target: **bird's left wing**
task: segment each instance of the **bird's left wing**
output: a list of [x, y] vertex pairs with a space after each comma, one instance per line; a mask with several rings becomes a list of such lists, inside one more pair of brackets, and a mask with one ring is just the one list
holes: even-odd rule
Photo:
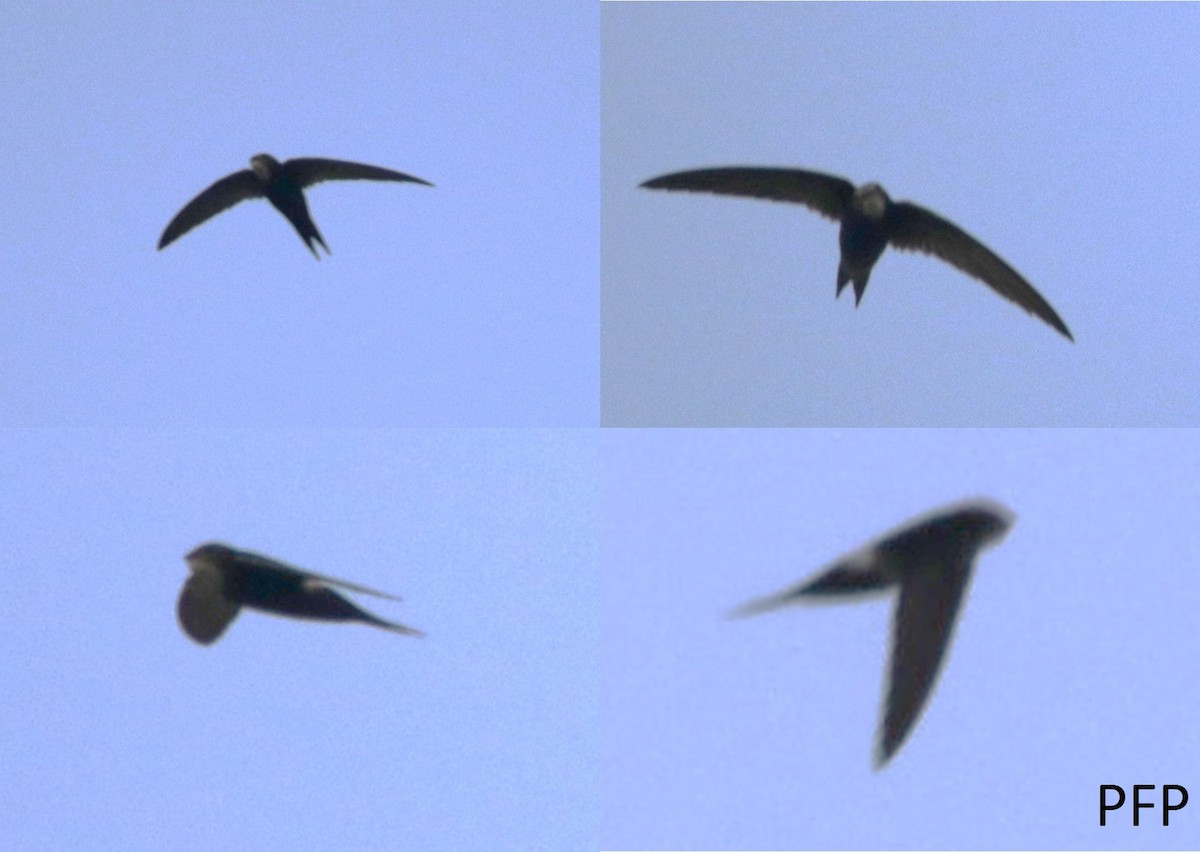
[[904, 576], [894, 614], [890, 669], [877, 763], [881, 765], [891, 757], [904, 741], [928, 699], [953, 633], [964, 590], [970, 578], [975, 550], [951, 540], [938, 547], [927, 547], [923, 553], [913, 558], [921, 564], [913, 564], [903, 571]]
[[924, 208], [909, 202], [897, 202], [892, 206], [889, 243], [897, 249], [922, 252], [933, 255], [986, 284], [996, 292], [1047, 323], [1073, 342], [1073, 337], [1064, 322], [1046, 300], [1017, 272], [983, 244], [951, 222]]
[[302, 187], [307, 187], [319, 182], [330, 180], [369, 180], [403, 182], [412, 182], [428, 186], [434, 186], [430, 183], [417, 177], [380, 167], [347, 161], [319, 158], [296, 158], [284, 162], [284, 170]]

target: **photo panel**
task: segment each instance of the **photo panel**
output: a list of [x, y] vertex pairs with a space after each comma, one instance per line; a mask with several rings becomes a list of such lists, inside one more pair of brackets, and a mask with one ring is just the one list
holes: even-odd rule
[[1200, 304], [1189, 224], [1200, 212], [1200, 179], [1187, 142], [1200, 118], [1197, 76], [1190, 58], [1200, 7], [1176, 4], [607, 3], [602, 4], [602, 422], [614, 426], [1192, 426], [1200, 422], [1200, 340], [1194, 332]]
[[[1193, 563], [1200, 548], [1199, 437], [1195, 430], [604, 430], [601, 504], [602, 848], [607, 850], [748, 849], [1026, 849], [1189, 848], [1195, 845], [1197, 816], [1180, 802], [1199, 788], [1200, 739], [1195, 732], [1196, 690], [1190, 672], [1200, 585]], [[891, 754], [880, 754], [890, 724], [900, 721], [900, 737]]]
[[[0, 628], [7, 699], [0, 708], [0, 730], [5, 731], [3, 846], [15, 849], [83, 849], [97, 845], [131, 850], [240, 848], [477, 850], [598, 849], [598, 578], [597, 567], [598, 431], [589, 430], [0, 430], [0, 457], [7, 472], [3, 517], [7, 580]], [[214, 639], [203, 630], [223, 614], [229, 621]], [[220, 547], [235, 549], [237, 562], [221, 563]], [[286, 586], [287, 571], [303, 572], [303, 583]]]

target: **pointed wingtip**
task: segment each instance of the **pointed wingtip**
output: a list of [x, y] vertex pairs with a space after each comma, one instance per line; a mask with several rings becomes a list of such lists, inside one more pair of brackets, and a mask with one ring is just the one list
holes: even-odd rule
[[750, 616], [756, 612], [745, 605], [742, 605], [726, 612], [723, 618], [728, 621], [737, 620]]
[[1029, 314], [1041, 320], [1067, 339], [1072, 343], [1076, 343], [1073, 335], [1065, 323], [1047, 303], [1044, 310], [1038, 310], [1021, 304]]
[[725, 616], [726, 620], [737, 620], [773, 610], [786, 603], [776, 595], [771, 597], [755, 598], [729, 611]]
[[879, 772], [889, 766], [892, 759], [895, 755], [899, 743], [895, 743], [889, 744], [881, 740], [877, 744], [873, 754], [872, 767], [874, 772]]
[[672, 189], [669, 183], [669, 179], [672, 175], [661, 175], [644, 181], [638, 185], [638, 188], [661, 189]]

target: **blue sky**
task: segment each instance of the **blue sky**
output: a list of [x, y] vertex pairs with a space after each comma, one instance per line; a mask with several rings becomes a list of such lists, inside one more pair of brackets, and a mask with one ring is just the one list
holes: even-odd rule
[[[1099, 783], [1185, 783], [1197, 794], [1194, 659], [1197, 439], [1192, 431], [599, 431], [605, 425], [1194, 425], [1200, 414], [1194, 241], [1177, 226], [1200, 218], [1192, 6], [472, 3], [279, 6], [218, 2], [201, 7], [8, 5], [0, 9], [0, 106], [5, 116], [6, 180], [0, 184], [0, 471], [0, 526], [10, 559], [0, 627], [8, 701], [0, 708], [0, 845], [34, 849], [242, 847], [480, 849], [1144, 846], [1195, 846], [1196, 831], [1095, 827]], [[914, 735], [885, 773], [871, 773], [889, 602], [788, 611], [732, 624], [727, 609], [792, 582], [913, 515], [977, 493], [1011, 505], [1018, 525], [982, 562], [940, 687]], [[1030, 278], [1076, 333], [1074, 346], [975, 282], [928, 257], [887, 253], [859, 309], [833, 298], [838, 229], [798, 206], [636, 189], [658, 173], [717, 164], [793, 165], [872, 181], [960, 222]], [[427, 640], [243, 614], [214, 648], [195, 647], [174, 623], [185, 551], [215, 539], [404, 597], [362, 604], [428, 635]], [[407, 172], [437, 186], [326, 182], [308, 191], [311, 214], [333, 253], [317, 262], [267, 202], [244, 202], [156, 252], [162, 228], [191, 197], [259, 152], [356, 160]]]
[[[589, 430], [43, 430], [0, 430], [0, 454], [7, 472], [0, 507], [7, 558], [0, 626], [6, 699], [0, 706], [4, 772], [0, 784], [0, 837], [9, 849], [259, 849], [596, 850], [598, 715], [596, 524], [598, 435]], [[403, 603], [361, 598], [369, 610], [427, 632], [420, 640], [358, 625], [314, 624], [243, 612], [215, 645], [205, 648], [188, 641], [175, 622], [175, 601], [186, 574], [183, 553], [213, 538], [399, 595]]]
[[[484, 3], [303, 5], [217, 2], [189, 7], [107, 4], [66, 9], [52, 4], [6, 4], [0, 16], [0, 111], [14, 118], [5, 125], [5, 180], [0, 187], [0, 249], [6, 261], [0, 301], [0, 422], [12, 425], [203, 425], [218, 411], [223, 425], [412, 426], [588, 425], [598, 418], [598, 9], [593, 5]], [[324, 183], [308, 192], [310, 210], [333, 255], [316, 262], [284, 219], [267, 202], [244, 202], [158, 252], [154, 248], [167, 221], [194, 195], [262, 150], [278, 157], [322, 156], [377, 164], [424, 178], [437, 188], [360, 182]]]
[[[602, 419], [610, 425], [930, 426], [1053, 425], [1192, 425], [1200, 408], [1195, 241], [1183, 229], [1200, 215], [1200, 177], [1192, 148], [1200, 100], [1192, 55], [1200, 11], [1193, 4], [613, 4], [602, 7]], [[885, 252], [857, 311], [848, 293], [836, 302], [837, 226], [798, 205], [638, 189], [638, 183], [667, 172], [719, 165], [793, 166], [882, 184], [895, 199], [911, 199], [961, 224], [1022, 272], [1068, 323], [1076, 345], [944, 263], [912, 253]]]
[[[601, 498], [602, 846], [607, 849], [1016, 848], [1195, 848], [1200, 822], [1190, 805], [1164, 830], [1158, 810], [1133, 830], [1128, 806], [1103, 830], [1098, 827], [1099, 784], [1183, 784], [1194, 798], [1200, 787], [1200, 736], [1196, 734], [1195, 619], [1200, 593], [1194, 562], [1200, 547], [1200, 498], [1195, 489], [1200, 443], [1193, 430], [614, 430], [603, 433]], [[978, 494], [1004, 503], [1018, 516], [1008, 537], [982, 555], [939, 683], [916, 729], [888, 767], [873, 773], [872, 760], [890, 625], [890, 599], [794, 608], [743, 620], [725, 619], [732, 607], [792, 584], [916, 514]]]

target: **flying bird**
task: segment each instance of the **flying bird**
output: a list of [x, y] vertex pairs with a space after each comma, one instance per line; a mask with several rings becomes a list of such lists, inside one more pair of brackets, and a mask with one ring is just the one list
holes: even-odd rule
[[315, 257], [320, 258], [313, 241], [331, 253], [309, 214], [303, 189], [326, 180], [371, 180], [416, 183], [432, 187], [427, 181], [402, 173], [379, 167], [346, 161], [318, 158], [296, 158], [281, 162], [266, 153], [253, 156], [250, 161], [251, 167], [231, 174], [217, 181], [185, 205], [167, 225], [157, 245], [160, 250], [193, 228], [241, 201], [256, 198], [266, 198], [292, 225]]
[[184, 556], [190, 572], [182, 588], [177, 605], [177, 615], [184, 632], [201, 645], [210, 645], [218, 639], [244, 606], [270, 613], [298, 618], [329, 621], [355, 621], [413, 636], [424, 636], [421, 631], [381, 619], [363, 610], [335, 591], [334, 587], [398, 601], [397, 597], [359, 585], [296, 568], [270, 558], [217, 543], [206, 543]]
[[978, 499], [943, 508], [912, 520], [827, 567], [818, 576], [770, 596], [751, 601], [734, 611], [731, 617], [741, 617], [807, 601], [885, 591], [898, 586], [899, 593], [893, 616], [890, 672], [876, 754], [876, 769], [886, 764], [904, 742], [927, 701], [949, 644], [959, 608], [979, 551], [1003, 538], [1015, 519], [1009, 510], [989, 500]]
[[907, 201], [893, 202], [880, 185], [873, 182], [857, 187], [842, 177], [798, 169], [746, 167], [723, 167], [678, 172], [656, 177], [641, 184], [643, 188], [692, 191], [800, 203], [823, 216], [841, 223], [839, 238], [841, 252], [835, 298], [849, 282], [853, 284], [856, 307], [863, 296], [871, 270], [888, 244], [897, 249], [931, 254], [991, 287], [995, 292], [1044, 321], [1073, 342], [1073, 336], [1055, 310], [1020, 274], [974, 237], [934, 212]]

